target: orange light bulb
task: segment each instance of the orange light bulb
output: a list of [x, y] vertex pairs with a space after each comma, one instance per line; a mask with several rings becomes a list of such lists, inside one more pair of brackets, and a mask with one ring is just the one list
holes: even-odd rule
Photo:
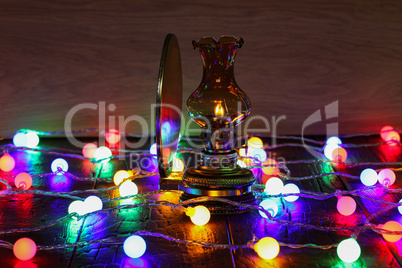
[[15, 242], [14, 246], [13, 247], [13, 251], [16, 258], [23, 261], [29, 260], [33, 258], [35, 256], [37, 248], [35, 242], [29, 238], [24, 237], [26, 238], [21, 238]]
[[[389, 231], [402, 231], [402, 225], [395, 221], [389, 221], [383, 225], [382, 228], [383, 229]], [[385, 240], [389, 241], [390, 242], [395, 242], [399, 241], [402, 237], [402, 235], [392, 234], [382, 234]]]
[[0, 158], [0, 169], [3, 171], [8, 172], [14, 169], [15, 165], [15, 161], [13, 157], [10, 154], [6, 153]]
[[32, 177], [27, 173], [19, 173], [15, 178], [14, 182], [16, 187], [19, 188], [21, 188], [23, 190], [28, 190], [32, 185]]
[[345, 161], [347, 157], [347, 152], [344, 148], [340, 147], [336, 147], [332, 152], [332, 155], [333, 161], [340, 163], [346, 162]]
[[279, 169], [277, 165], [277, 163], [274, 159], [268, 158], [262, 164], [263, 166], [267, 166], [262, 168], [262, 172], [267, 175], [275, 175], [279, 174]]

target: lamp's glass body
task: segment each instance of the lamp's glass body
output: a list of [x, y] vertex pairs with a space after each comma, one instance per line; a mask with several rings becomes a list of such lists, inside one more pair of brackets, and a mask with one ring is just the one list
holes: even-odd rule
[[198, 41], [193, 41], [193, 48], [200, 51], [203, 62], [203, 77], [199, 86], [191, 95], [187, 101], [187, 110], [191, 118], [204, 129], [204, 140], [205, 150], [210, 153], [226, 153], [233, 149], [235, 128], [238, 124], [244, 120], [250, 112], [251, 103], [246, 94], [240, 89], [235, 80], [234, 75], [234, 61], [237, 51], [243, 44], [243, 39], [230, 36], [223, 36], [216, 40], [211, 37], [205, 37]]
[[[247, 204], [256, 204], [256, 199], [251, 190], [251, 186], [255, 181], [254, 175], [249, 169], [241, 168], [237, 165], [237, 153], [234, 149], [236, 138], [236, 126], [244, 120], [250, 113], [250, 100], [237, 84], [234, 77], [234, 61], [236, 53], [243, 43], [243, 39], [230, 36], [223, 36], [216, 40], [211, 37], [202, 38], [198, 42], [193, 41], [194, 48], [200, 52], [203, 62], [203, 77], [199, 86], [190, 96], [187, 101], [187, 110], [190, 116], [203, 130], [201, 135], [204, 145], [204, 150], [201, 154], [201, 160], [199, 165], [187, 169], [183, 176], [184, 185], [178, 188], [183, 191], [181, 200], [204, 196], [213, 196]], [[240, 213], [248, 210], [248, 207], [242, 207], [211, 201], [203, 203], [213, 214], [225, 214]]]

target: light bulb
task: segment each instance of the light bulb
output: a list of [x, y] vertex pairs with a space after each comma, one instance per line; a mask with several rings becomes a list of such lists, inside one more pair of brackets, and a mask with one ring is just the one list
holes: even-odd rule
[[380, 131], [380, 135], [383, 140], [385, 140], [386, 135], [391, 131], [395, 129], [391, 126], [384, 126]]
[[150, 148], [150, 154], [155, 155], [157, 155], [157, 147], [156, 143], [153, 143]]
[[245, 162], [239, 159], [237, 161], [237, 165], [242, 168], [246, 168], [247, 166]]
[[[290, 194], [294, 193], [295, 194], [299, 194], [300, 192], [300, 190], [298, 186], [292, 183], [287, 183], [283, 188], [282, 193], [285, 194]], [[292, 195], [294, 196], [291, 195], [284, 197], [284, 199], [289, 202], [293, 202], [297, 200], [299, 197], [300, 196]]]
[[338, 200], [337, 205], [337, 209], [339, 213], [345, 216], [348, 216], [354, 213], [356, 209], [356, 203], [354, 199], [352, 197], [348, 196], [341, 196]]
[[62, 171], [67, 172], [69, 167], [69, 166], [66, 160], [65, 160], [61, 158], [58, 158], [54, 160], [53, 161], [51, 164], [51, 169], [53, 173], [57, 174], [61, 174], [64, 172]]
[[[274, 217], [277, 215], [278, 211], [278, 205], [274, 200], [270, 199], [265, 199], [260, 203], [260, 207], [261, 206], [270, 213], [271, 216]], [[263, 212], [259, 210], [259, 214], [264, 218], [268, 218], [268, 216]]]
[[[401, 232], [402, 230], [402, 225], [395, 221], [389, 221], [380, 227], [383, 229], [389, 231], [396, 231]], [[384, 239], [390, 242], [395, 242], [399, 241], [402, 237], [402, 235], [394, 234], [383, 234], [381, 235], [385, 238]]]
[[333, 158], [332, 154], [335, 149], [339, 147], [339, 145], [337, 144], [332, 143], [330, 144], [326, 144], [324, 148], [324, 154], [326, 158], [332, 161], [333, 159]]
[[86, 144], [85, 144], [82, 150], [82, 152], [83, 156], [90, 159], [94, 158], [95, 154], [95, 153], [97, 149], [98, 148], [96, 144], [92, 143], [88, 143]]
[[[398, 210], [401, 215], [402, 213], [402, 206], [398, 206]], [[400, 199], [399, 203], [402, 203], [402, 199]]]
[[360, 179], [363, 184], [367, 186], [371, 186], [377, 183], [378, 179], [378, 175], [376, 171], [374, 169], [368, 168], [364, 170], [363, 170], [360, 175]]
[[21, 188], [23, 190], [28, 190], [32, 185], [32, 177], [27, 173], [20, 173], [15, 177], [14, 181], [15, 185], [17, 188]]
[[265, 190], [263, 191], [269, 195], [278, 195], [282, 193], [283, 187], [284, 185], [282, 180], [276, 177], [273, 177], [268, 180], [267, 181], [265, 185]]
[[340, 147], [336, 147], [332, 152], [332, 160], [336, 162], [341, 163], [345, 162], [347, 157], [347, 152], [344, 148]]
[[109, 161], [111, 156], [112, 156], [112, 153], [110, 149], [104, 146], [100, 146], [95, 152], [95, 153], [94, 157], [96, 161], [103, 159], [102, 162], [103, 163], [105, 163]]
[[88, 213], [100, 210], [103, 208], [103, 203], [101, 199], [99, 197], [95, 196], [88, 196], [84, 201], [84, 208], [85, 214]]
[[77, 200], [70, 203], [70, 204], [68, 208], [68, 213], [70, 214], [75, 212], [79, 214], [81, 216], [85, 214], [86, 213], [84, 207], [84, 201]]
[[278, 254], [280, 250], [280, 248], [279, 244], [274, 238], [270, 237], [265, 237], [261, 239], [254, 245], [254, 249], [258, 255], [262, 258], [267, 260], [275, 258]]
[[127, 238], [124, 242], [123, 247], [125, 254], [131, 258], [138, 258], [142, 256], [145, 253], [146, 249], [146, 243], [144, 239], [140, 236], [136, 235], [131, 235], [131, 236]]
[[39, 143], [39, 139], [38, 135], [34, 132], [30, 132], [26, 133], [27, 142], [26, 147], [31, 148], [36, 148]]
[[105, 132], [105, 138], [108, 143], [112, 145], [119, 143], [119, 142], [121, 139], [121, 135], [119, 131], [115, 129], [110, 129], [109, 131]]
[[138, 192], [138, 188], [136, 184], [131, 181], [128, 180], [124, 182], [119, 186], [119, 192], [121, 197], [124, 197], [132, 195], [136, 195]]
[[113, 178], [113, 182], [114, 180], [115, 185], [119, 185], [123, 180], [133, 175], [128, 172], [129, 171], [124, 170], [120, 170], [116, 172]]
[[279, 169], [277, 165], [277, 163], [274, 159], [268, 158], [262, 164], [263, 166], [267, 166], [262, 168], [262, 172], [267, 175], [277, 175], [279, 173]]
[[253, 161], [259, 163], [263, 163], [267, 158], [267, 154], [264, 149], [259, 148], [257, 149], [252, 150], [251, 155], [252, 158], [253, 156]]
[[191, 221], [196, 225], [202, 226], [209, 222], [210, 218], [211, 215], [209, 209], [204, 206], [200, 205], [193, 208], [191, 207], [187, 208], [186, 214], [190, 217]]
[[213, 152], [220, 150], [232, 150], [234, 146], [234, 127], [242, 122], [249, 115], [251, 103], [249, 99], [245, 93], [240, 89], [235, 81], [233, 67], [235, 55], [243, 43], [244, 40], [229, 36], [222, 37], [217, 41], [211, 37], [202, 38], [199, 42], [193, 41], [194, 49], [199, 50], [203, 59], [204, 71], [203, 77], [199, 86], [188, 98], [186, 109], [192, 119], [200, 126], [205, 129], [210, 136], [204, 140], [206, 151]]
[[31, 259], [35, 256], [37, 248], [36, 244], [32, 239], [24, 237], [19, 239], [14, 243], [13, 248], [13, 252], [16, 258], [17, 258], [22, 261], [26, 261]]
[[175, 158], [173, 162], [173, 167], [172, 171], [175, 172], [182, 172], [184, 169], [184, 164], [182, 160], [178, 158]]
[[249, 147], [256, 149], [263, 148], [263, 143], [261, 139], [257, 137], [253, 137], [249, 139], [247, 143], [248, 147]]
[[400, 143], [400, 136], [398, 132], [394, 131], [390, 131], [384, 134], [384, 141], [386, 141], [388, 145], [392, 146], [396, 146], [397, 145]]
[[246, 148], [240, 148], [239, 151], [239, 156], [246, 157], [247, 155]]
[[25, 133], [21, 132], [18, 132], [14, 135], [13, 140], [13, 144], [17, 147], [26, 147], [27, 143], [27, 138]]
[[360, 257], [361, 251], [360, 247], [356, 240], [353, 238], [349, 238], [340, 242], [337, 248], [337, 253], [339, 258], [343, 261], [347, 263], [351, 263], [355, 261]]
[[10, 154], [6, 153], [1, 156], [0, 159], [0, 169], [5, 172], [8, 172], [14, 169], [15, 165], [15, 161], [13, 157]]
[[390, 185], [394, 184], [396, 177], [394, 172], [390, 169], [382, 169], [378, 174], [378, 179], [379, 183], [385, 186], [386, 187], [390, 186]]
[[338, 144], [336, 145], [342, 144], [342, 141], [338, 138], [340, 137], [333, 136], [329, 138], [328, 138], [326, 142], [326, 144]]

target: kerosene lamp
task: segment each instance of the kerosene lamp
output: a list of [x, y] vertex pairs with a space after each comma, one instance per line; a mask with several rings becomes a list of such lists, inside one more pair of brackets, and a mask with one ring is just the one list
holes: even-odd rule
[[[211, 37], [204, 37], [197, 42], [193, 40], [193, 47], [200, 52], [203, 62], [203, 75], [200, 85], [190, 96], [187, 101], [187, 111], [192, 119], [202, 128], [202, 137], [204, 148], [201, 154], [201, 163], [196, 167], [188, 168], [183, 177], [184, 185], [178, 188], [184, 192], [182, 196], [183, 200], [200, 196], [209, 196], [222, 197], [231, 200], [246, 203], [254, 203], [255, 199], [250, 189], [255, 180], [253, 173], [249, 169], [241, 168], [237, 165], [237, 153], [234, 149], [236, 141], [236, 126], [246, 118], [250, 112], [250, 100], [237, 84], [234, 77], [234, 62], [237, 51], [243, 44], [243, 39], [230, 36], [222, 36], [217, 40]], [[212, 213], [222, 213], [227, 214], [245, 211], [245, 208], [212, 202], [205, 203]]]
[[[243, 39], [230, 36], [222, 36], [217, 40], [212, 37], [205, 37], [193, 42], [193, 47], [201, 53], [203, 64], [203, 75], [200, 85], [188, 98], [186, 108], [189, 115], [202, 129], [201, 137], [203, 144], [199, 166], [191, 167], [186, 170], [182, 178], [183, 183], [179, 186], [179, 190], [183, 191], [182, 200], [203, 196], [219, 197], [247, 204], [255, 204], [256, 200], [251, 190], [251, 186], [255, 181], [255, 177], [249, 169], [241, 168], [237, 165], [237, 153], [234, 149], [236, 141], [236, 126], [242, 122], [250, 113], [250, 101], [246, 94], [240, 89], [234, 78], [234, 62], [237, 51], [243, 44]], [[222, 202], [207, 201], [203, 205], [209, 208], [212, 214], [229, 214], [247, 211], [246, 207], [233, 206]]]

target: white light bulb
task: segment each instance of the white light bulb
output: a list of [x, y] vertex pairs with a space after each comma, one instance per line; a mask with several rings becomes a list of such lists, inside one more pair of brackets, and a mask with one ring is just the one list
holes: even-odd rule
[[34, 132], [30, 132], [26, 133], [27, 142], [26, 147], [31, 148], [36, 148], [39, 143], [39, 139], [38, 135]]
[[138, 192], [138, 188], [136, 184], [129, 180], [128, 180], [124, 182], [119, 186], [119, 192], [121, 197], [124, 197], [132, 195], [136, 195]]
[[156, 143], [153, 143], [150, 148], [150, 154], [155, 155], [157, 155], [157, 147]]
[[19, 132], [18, 132], [14, 135], [13, 140], [13, 142], [16, 147], [23, 147], [27, 146], [27, 141], [28, 141], [25, 133]]
[[360, 175], [360, 179], [363, 184], [367, 186], [371, 186], [377, 183], [378, 179], [378, 175], [376, 171], [374, 169], [368, 168], [364, 170], [363, 170]]
[[[285, 194], [293, 194], [291, 193], [299, 194], [300, 192], [300, 190], [298, 186], [292, 183], [287, 183], [283, 188], [282, 193]], [[284, 197], [284, 199], [289, 202], [293, 202], [297, 200], [299, 197], [300, 196], [292, 195], [294, 196], [291, 195]]]
[[[276, 202], [274, 200], [270, 199], [264, 199], [260, 204], [263, 208], [269, 212], [272, 217], [275, 217], [278, 212], [278, 206]], [[268, 216], [263, 212], [259, 210], [259, 214], [264, 218], [268, 218]]]
[[342, 144], [342, 141], [338, 138], [340, 137], [333, 136], [329, 138], [328, 138], [326, 142], [326, 144]]
[[276, 195], [281, 194], [283, 189], [284, 185], [282, 180], [276, 177], [272, 177], [266, 182], [265, 187], [265, 193], [267, 193], [269, 195]]
[[146, 244], [145, 240], [141, 237], [137, 235], [132, 235], [125, 240], [123, 245], [123, 249], [126, 255], [132, 258], [138, 258], [142, 256], [145, 253], [146, 249]]
[[101, 199], [99, 197], [95, 196], [88, 196], [84, 201], [84, 209], [85, 213], [84, 214], [100, 210], [103, 208], [103, 203]]
[[53, 173], [57, 174], [61, 174], [64, 172], [62, 171], [67, 172], [69, 167], [69, 166], [66, 160], [65, 160], [61, 158], [54, 159], [51, 165], [51, 169]]
[[330, 160], [332, 161], [333, 159], [332, 153], [335, 149], [341, 147], [337, 144], [332, 143], [330, 144], [325, 145], [324, 149], [324, 153], [325, 157], [326, 157]]

